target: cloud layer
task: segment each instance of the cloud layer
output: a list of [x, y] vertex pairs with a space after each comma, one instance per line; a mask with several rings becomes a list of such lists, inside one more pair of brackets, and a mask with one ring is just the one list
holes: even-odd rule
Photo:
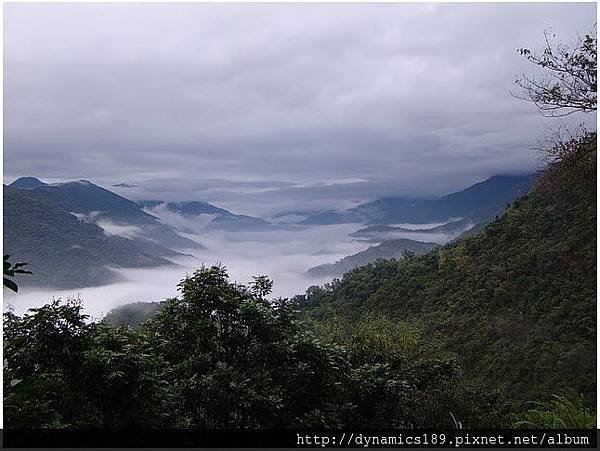
[[498, 173], [531, 171], [540, 161], [530, 149], [541, 136], [544, 123], [533, 107], [509, 96], [515, 75], [531, 69], [514, 51], [521, 46], [540, 48], [547, 26], [566, 42], [591, 29], [596, 18], [596, 4], [537, 4], [182, 4], [11, 4], [5, 6], [5, 125], [4, 158], [6, 179], [29, 174], [50, 180], [87, 179], [107, 185], [126, 182], [137, 186], [120, 191], [135, 197], [168, 200], [204, 199], [249, 214], [267, 214], [281, 209], [343, 207], [382, 195], [438, 195]]

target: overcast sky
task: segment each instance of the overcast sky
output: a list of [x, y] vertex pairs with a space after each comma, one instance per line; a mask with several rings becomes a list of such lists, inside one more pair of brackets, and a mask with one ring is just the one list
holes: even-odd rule
[[528, 172], [539, 166], [539, 157], [529, 149], [540, 139], [547, 120], [540, 117], [534, 107], [509, 96], [516, 75], [532, 69], [514, 50], [519, 47], [541, 48], [545, 28], [549, 27], [565, 42], [592, 29], [596, 16], [596, 4], [504, 4], [260, 4], [256, 5], [222, 4], [4, 4], [4, 181], [29, 174], [52, 181], [84, 178], [106, 186], [121, 182], [137, 186], [119, 191], [132, 197], [173, 200], [202, 199], [246, 213], [264, 214], [279, 210], [340, 207], [384, 195], [425, 196], [443, 194], [495, 174]]

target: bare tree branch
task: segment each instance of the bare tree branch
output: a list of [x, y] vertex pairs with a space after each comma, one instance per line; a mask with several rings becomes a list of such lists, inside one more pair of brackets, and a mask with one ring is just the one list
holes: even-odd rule
[[545, 38], [545, 47], [540, 55], [524, 47], [516, 51], [530, 62], [544, 69], [546, 74], [538, 77], [528, 76], [524, 74], [516, 79], [515, 83], [520, 89], [516, 92], [510, 92], [516, 98], [534, 103], [544, 117], [563, 117], [578, 112], [591, 112], [597, 110], [597, 38], [595, 32], [588, 34], [583, 38], [579, 37], [577, 43], [570, 47], [560, 43], [553, 43], [555, 37], [547, 29], [544, 34]]

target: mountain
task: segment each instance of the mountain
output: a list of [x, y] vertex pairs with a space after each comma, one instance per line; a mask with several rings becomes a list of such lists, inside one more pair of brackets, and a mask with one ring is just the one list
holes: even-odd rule
[[306, 294], [295, 299], [305, 315], [321, 322], [347, 325], [366, 317], [382, 315], [397, 323], [410, 324], [441, 343], [446, 351], [456, 355], [468, 381], [502, 391], [521, 407], [525, 401], [547, 400], [553, 394], [564, 395], [573, 400], [583, 399], [590, 408], [595, 409], [597, 348], [596, 343], [597, 256], [596, 137], [594, 133], [572, 152], [543, 172], [530, 193], [514, 201], [498, 219], [466, 237], [420, 256], [400, 261], [382, 261], [347, 272], [340, 281], [321, 287], [312, 287]]
[[308, 217], [301, 223], [306, 224], [326, 224], [349, 223], [380, 224], [416, 223], [421, 224], [441, 222], [446, 222], [453, 218], [460, 218], [475, 223], [486, 221], [492, 219], [503, 210], [506, 204], [526, 193], [531, 187], [534, 180], [534, 175], [511, 176], [507, 175], [498, 175], [471, 186], [461, 191], [449, 194], [438, 199], [412, 199], [393, 197], [383, 198], [341, 211], [325, 211]]
[[69, 211], [74, 213], [89, 214], [97, 211], [97, 217], [109, 219], [114, 223], [133, 225], [155, 225], [158, 219], [142, 210], [138, 204], [115, 193], [85, 180], [50, 184], [45, 184], [34, 189], [43, 193]]
[[[447, 223], [431, 227], [414, 229], [414, 228], [401, 227], [385, 225], [373, 225], [362, 228], [350, 234], [351, 237], [359, 238], [364, 240], [375, 241], [383, 241], [391, 239], [399, 235], [408, 233], [433, 234], [441, 234], [448, 235], [448, 238], [457, 237], [476, 226], [470, 221], [462, 220], [452, 221]], [[482, 226], [484, 222], [476, 224]]]
[[332, 264], [325, 264], [310, 268], [306, 274], [312, 277], [321, 277], [339, 276], [355, 268], [373, 263], [379, 260], [396, 259], [400, 259], [404, 258], [407, 252], [418, 255], [422, 254], [436, 247], [438, 244], [427, 242], [421, 242], [408, 239], [397, 239], [384, 242], [376, 246], [371, 247], [361, 252], [344, 258]]
[[154, 200], [139, 201], [139, 205], [151, 211], [156, 208], [165, 208], [172, 212], [177, 213], [183, 216], [190, 218], [201, 215], [210, 215], [214, 216], [206, 226], [207, 229], [235, 231], [268, 230], [275, 228], [276, 226], [267, 221], [262, 219], [244, 215], [239, 215], [205, 202], [195, 201], [171, 202], [166, 202]]
[[9, 186], [16, 189], [31, 189], [46, 185], [45, 183], [34, 177], [21, 177], [12, 182]]
[[118, 272], [107, 267], [149, 267], [173, 264], [166, 257], [174, 256], [178, 254], [153, 242], [140, 239], [127, 239], [116, 235], [108, 236], [104, 230], [96, 224], [80, 220], [44, 191], [37, 189], [18, 189], [4, 187], [4, 252], [11, 255], [17, 261], [29, 262], [28, 268], [34, 273], [19, 280], [19, 284], [33, 286], [43, 286], [55, 288], [70, 288], [111, 283], [120, 279]]
[[176, 249], [200, 249], [205, 248], [201, 244], [181, 236], [171, 227], [161, 223], [158, 218], [149, 214], [142, 209], [140, 205], [113, 192], [85, 180], [74, 181], [61, 183], [46, 184], [30, 177], [15, 180], [10, 186], [13, 188], [26, 185], [27, 189], [43, 195], [46, 198], [52, 201], [68, 212], [76, 214], [81, 219], [100, 225], [108, 231], [112, 229], [118, 231], [123, 230], [122, 226], [129, 226], [128, 233], [135, 233], [138, 237], [153, 241], [163, 246]]

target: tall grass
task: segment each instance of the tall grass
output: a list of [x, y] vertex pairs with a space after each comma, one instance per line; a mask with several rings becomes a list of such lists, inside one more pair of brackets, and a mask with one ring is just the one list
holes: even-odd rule
[[578, 398], [571, 400], [563, 396], [556, 395], [552, 395], [550, 400], [546, 402], [532, 402], [528, 403], [531, 407], [514, 424], [515, 427], [532, 428], [578, 428], [592, 429], [596, 428], [596, 413], [585, 406], [582, 398]]

